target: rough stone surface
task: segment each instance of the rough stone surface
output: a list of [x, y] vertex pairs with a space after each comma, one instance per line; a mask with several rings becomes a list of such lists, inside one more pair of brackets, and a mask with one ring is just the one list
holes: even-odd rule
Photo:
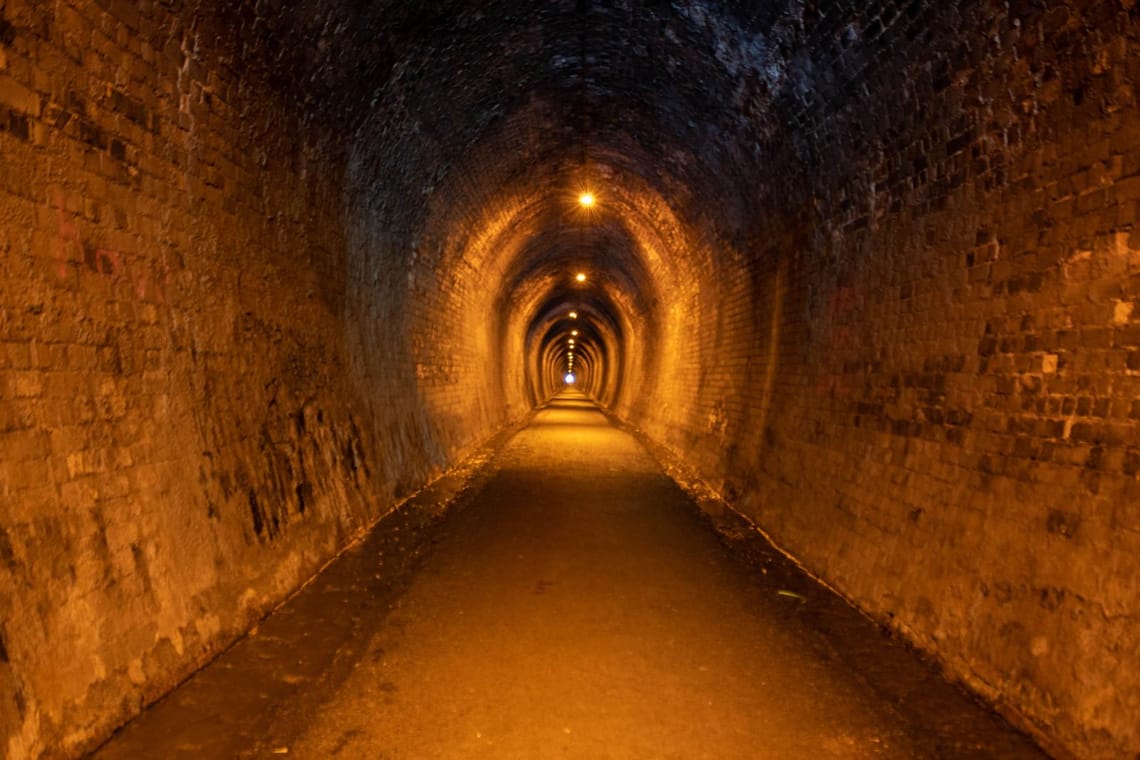
[[[1140, 644], [1136, 509], [1138, 419], [1135, 350], [1140, 244], [1134, 234], [1138, 196], [1135, 10], [1108, 3], [1049, 10], [1022, 3], [1006, 9], [963, 3], [914, 23], [903, 13], [887, 24], [819, 22], [811, 34], [849, 45], [840, 60], [868, 47], [886, 52], [825, 101], [805, 104], [798, 141], [811, 169], [801, 197], [765, 256], [754, 259], [762, 284], [740, 300], [724, 292], [722, 311], [750, 311], [752, 319], [721, 324], [700, 342], [712, 359], [695, 363], [703, 382], [689, 392], [681, 426], [673, 398], [643, 423], [796, 556], [868, 610], [942, 658], [948, 670], [1030, 725], [1057, 751], [1088, 757], [1131, 757], [1139, 748], [1140, 672], [1130, 654]], [[806, 67], [814, 80], [853, 73], [825, 60]]]
[[[484, 2], [222, 1], [2, 0], [0, 21], [0, 497], [0, 740], [14, 757], [78, 752], [224, 645], [375, 517], [559, 387], [573, 328], [581, 386], [671, 452], [811, 569], [1062, 751], [1091, 759], [1140, 753], [1140, 667], [1136, 666], [1140, 527], [1140, 246], [1134, 226], [1140, 204], [1138, 13], [1132, 0], [1078, 2], [759, 0]], [[589, 213], [574, 200], [587, 187], [599, 198]]]
[[[347, 355], [348, 239], [342, 189], [345, 163], [329, 132], [307, 124], [297, 107], [257, 71], [257, 50], [242, 52], [243, 31], [212, 11], [183, 3], [0, 2], [0, 254], [4, 261], [0, 306], [0, 757], [69, 756], [93, 744], [226, 645], [311, 574], [351, 537], [496, 427], [468, 414], [462, 436], [442, 437], [427, 421], [413, 384], [401, 372], [374, 377], [360, 373]], [[364, 354], [400, 355], [379, 343]]]

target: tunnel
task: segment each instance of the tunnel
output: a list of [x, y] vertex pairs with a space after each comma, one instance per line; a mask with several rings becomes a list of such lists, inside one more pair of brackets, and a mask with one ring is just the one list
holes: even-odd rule
[[[1056, 757], [1121, 758], [1140, 755], [1140, 120], [1140, 6], [1132, 0], [554, 0], [530, 4], [507, 0], [0, 0], [0, 757], [79, 758], [263, 623], [337, 558], [518, 434], [565, 445], [567, 466], [610, 455], [589, 436], [620, 430], [674, 479], [712, 523], [728, 518], [791, 563]], [[519, 511], [512, 524], [540, 531], [538, 512]], [[595, 426], [556, 431], [558, 414]], [[665, 488], [647, 473], [632, 492]], [[452, 640], [482, 641], [474, 624]], [[551, 495], [536, 485], [533, 510]]]

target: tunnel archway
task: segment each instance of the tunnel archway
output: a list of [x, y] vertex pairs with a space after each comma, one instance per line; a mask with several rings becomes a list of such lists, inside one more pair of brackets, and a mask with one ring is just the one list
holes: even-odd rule
[[245, 631], [364, 529], [544, 403], [562, 387], [573, 337], [576, 387], [675, 461], [672, 471], [701, 484], [882, 624], [898, 632], [1039, 736], [1093, 756], [1136, 754], [1140, 671], [1117, 656], [1135, 649], [1139, 449], [1136, 112], [1137, 7], [1119, 0], [1052, 6], [1043, 3], [750, 0], [609, 3], [556, 0], [523, 10], [511, 0], [106, 3], [95, 0], [9, 2], [0, 6], [0, 252], [5, 258], [0, 366], [0, 559], [0, 744], [14, 756], [81, 752]]

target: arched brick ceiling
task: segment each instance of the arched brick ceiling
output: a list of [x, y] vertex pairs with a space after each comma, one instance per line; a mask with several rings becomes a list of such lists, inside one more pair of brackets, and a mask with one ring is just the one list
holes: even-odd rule
[[[284, 97], [300, 103], [306, 119], [330, 134], [345, 153], [350, 214], [371, 229], [349, 271], [355, 280], [387, 283], [383, 292], [362, 284], [360, 322], [384, 319], [376, 304], [408, 321], [408, 341], [418, 367], [432, 362], [427, 334], [443, 329], [468, 339], [454, 350], [480, 353], [458, 364], [486, 366], [486, 404], [493, 404], [500, 385], [513, 406], [526, 383], [512, 374], [538, 350], [525, 337], [542, 317], [538, 310], [573, 268], [589, 270], [588, 295], [616, 311], [619, 341], [598, 354], [626, 369], [594, 376], [645, 378], [664, 370], [652, 349], [683, 328], [667, 314], [692, 313], [691, 304], [741, 267], [733, 252], [761, 234], [761, 211], [771, 191], [786, 195], [802, 187], [791, 129], [797, 100], [788, 65], [801, 51], [805, 17], [822, 18], [825, 12], [787, 1], [762, 4], [561, 1], [526, 6], [509, 2], [370, 3], [305, 1], [266, 8], [242, 5], [213, 15], [222, 31], [241, 41], [238, 56]], [[393, 307], [422, 288], [441, 292], [435, 306]], [[597, 192], [600, 204], [587, 216], [573, 199], [585, 187]], [[616, 390], [602, 384], [595, 392], [617, 401]]]

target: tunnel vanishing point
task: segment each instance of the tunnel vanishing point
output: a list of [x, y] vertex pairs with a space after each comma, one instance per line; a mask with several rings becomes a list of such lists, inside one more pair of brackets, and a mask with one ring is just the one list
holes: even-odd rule
[[1132, 759], [1140, 750], [1140, 5], [1133, 0], [613, 0], [431, 0], [0, 0], [0, 756], [26, 758], [79, 756], [231, 643], [378, 518], [559, 391], [572, 368], [578, 388], [665, 451], [810, 570], [1063, 757]]

